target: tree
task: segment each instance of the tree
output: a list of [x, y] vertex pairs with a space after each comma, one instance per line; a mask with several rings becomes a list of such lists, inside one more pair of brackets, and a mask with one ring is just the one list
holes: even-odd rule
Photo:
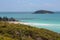
[[8, 18], [7, 17], [3, 17], [2, 20], [4, 21], [8, 21]]
[[0, 21], [2, 21], [2, 17], [0, 17]]

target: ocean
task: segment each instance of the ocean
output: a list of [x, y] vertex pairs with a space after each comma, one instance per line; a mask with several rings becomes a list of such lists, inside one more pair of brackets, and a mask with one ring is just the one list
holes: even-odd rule
[[39, 28], [43, 28], [54, 31], [55, 32], [56, 32], [60, 33], [60, 13], [58, 12], [57, 12], [53, 14], [33, 14], [33, 12], [0, 12], [0, 17], [6, 17], [11, 18], [12, 17], [22, 22], [24, 22], [28, 23], [33, 26]]

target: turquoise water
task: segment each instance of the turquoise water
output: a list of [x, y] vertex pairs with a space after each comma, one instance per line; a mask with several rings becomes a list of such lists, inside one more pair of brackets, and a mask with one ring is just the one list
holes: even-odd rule
[[31, 24], [39, 28], [43, 28], [47, 29], [60, 33], [60, 14], [56, 12], [57, 13], [51, 14], [32, 14], [32, 12], [0, 12], [0, 15], [1, 17], [6, 16], [10, 18], [11, 17], [15, 18], [20, 21], [30, 23], [30, 24], [33, 23]]

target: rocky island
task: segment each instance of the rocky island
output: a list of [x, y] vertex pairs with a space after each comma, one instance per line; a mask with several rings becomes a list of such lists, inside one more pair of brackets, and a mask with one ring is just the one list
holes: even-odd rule
[[34, 12], [36, 15], [37, 13], [40, 14], [53, 14], [54, 12], [53, 11], [43, 10], [39, 10]]

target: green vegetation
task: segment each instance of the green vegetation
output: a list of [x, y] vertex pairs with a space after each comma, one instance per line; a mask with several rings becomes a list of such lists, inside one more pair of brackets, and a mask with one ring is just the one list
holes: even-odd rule
[[54, 32], [46, 29], [41, 28], [37, 28], [25, 25], [19, 24], [15, 24], [6, 22], [0, 21], [0, 40], [60, 40], [60, 34]]
[[0, 17], [0, 21], [18, 21], [12, 17], [11, 18], [5, 17]]

